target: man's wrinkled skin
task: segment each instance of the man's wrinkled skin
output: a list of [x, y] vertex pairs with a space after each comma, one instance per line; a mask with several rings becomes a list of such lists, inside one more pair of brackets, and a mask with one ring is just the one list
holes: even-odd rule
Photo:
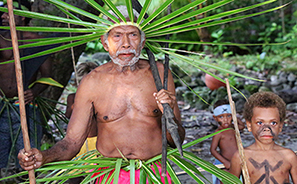
[[[144, 46], [145, 40], [141, 41], [141, 34], [137, 27], [125, 25], [114, 28], [110, 31], [106, 40], [101, 37], [104, 48], [110, 53], [112, 60], [117, 59], [118, 64], [111, 62], [105, 64], [95, 69], [82, 80], [76, 94], [73, 112], [68, 125], [66, 137], [50, 149], [42, 152], [34, 148], [28, 152], [20, 151], [18, 156], [22, 167], [27, 170], [33, 169], [37, 168], [46, 163], [55, 161], [68, 160], [75, 156], [84, 142], [88, 134], [88, 129], [91, 125], [91, 119], [95, 116], [97, 123], [97, 150], [106, 157], [122, 157], [118, 150], [128, 159], [137, 159], [146, 160], [160, 154], [162, 150], [162, 136], [161, 129], [162, 103], [168, 103], [173, 109], [180, 136], [183, 142], [185, 131], [181, 124], [181, 119], [175, 96], [175, 89], [173, 79], [169, 71], [168, 90], [161, 90], [157, 92], [150, 66], [148, 61], [140, 59], [135, 62], [130, 61], [139, 55], [141, 50]], [[158, 68], [161, 78], [163, 78], [164, 69], [162, 63], [157, 63]], [[167, 134], [168, 143], [172, 146], [174, 145], [171, 135]]]

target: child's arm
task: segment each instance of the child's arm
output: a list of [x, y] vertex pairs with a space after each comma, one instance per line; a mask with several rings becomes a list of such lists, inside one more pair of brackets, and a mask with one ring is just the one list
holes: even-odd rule
[[231, 165], [229, 171], [232, 174], [239, 178], [241, 174], [241, 162], [238, 150], [237, 152], [235, 152], [231, 160]]
[[230, 167], [230, 162], [227, 160], [216, 151], [218, 150], [216, 150], [219, 144], [220, 138], [221, 138], [220, 134], [215, 135], [212, 139], [212, 141], [210, 149], [211, 154], [222, 163], [223, 163], [226, 169], [229, 169]]
[[292, 165], [292, 167], [290, 171], [290, 173], [292, 180], [294, 184], [297, 184], [297, 157], [295, 153], [291, 150], [290, 149], [291, 154], [288, 154], [291, 156], [288, 156], [288, 159]]
[[241, 130], [243, 130], [245, 128], [245, 124], [242, 122], [240, 118], [237, 118], [238, 125], [238, 129]]

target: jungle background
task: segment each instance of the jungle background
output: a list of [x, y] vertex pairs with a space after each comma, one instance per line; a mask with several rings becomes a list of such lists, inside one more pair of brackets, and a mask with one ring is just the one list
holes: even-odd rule
[[[285, 131], [296, 127], [297, 97], [297, 76], [297, 1], [280, 0], [274, 3], [261, 7], [262, 10], [286, 4], [281, 10], [251, 18], [216, 26], [199, 29], [183, 34], [170, 35], [170, 39], [208, 42], [219, 43], [232, 43], [249, 44], [249, 46], [235, 46], [221, 45], [171, 44], [169, 47], [180, 50], [185, 50], [192, 53], [197, 53], [194, 57], [206, 62], [249, 76], [264, 80], [265, 82], [254, 81], [232, 76], [227, 73], [221, 73], [214, 70], [208, 70], [223, 79], [227, 76], [231, 84], [247, 97], [253, 93], [262, 90], [266, 90], [275, 92], [282, 96], [288, 105], [289, 114]], [[181, 109], [184, 125], [188, 131], [186, 141], [192, 140], [214, 132], [217, 125], [211, 118], [211, 105], [218, 99], [226, 97], [227, 93], [224, 87], [212, 90], [205, 85], [205, 74], [197, 69], [171, 57], [171, 69], [174, 74], [178, 100]], [[67, 94], [75, 92], [76, 88], [73, 72], [73, 57], [70, 49], [52, 55], [53, 61], [53, 78], [64, 86], [64, 88], [50, 87], [41, 95], [52, 100], [50, 103], [64, 113]], [[99, 40], [74, 48], [74, 60], [76, 64], [82, 62], [95, 62], [101, 64], [109, 60]], [[61, 121], [61, 129], [51, 125], [43, 144], [42, 149], [46, 149], [63, 137], [62, 134], [68, 125]], [[251, 5], [266, 0], [236, 0], [229, 4], [208, 12], [209, 15]], [[56, 8], [41, 0], [34, 0], [31, 11], [62, 15]], [[190, 150], [212, 162], [210, 154], [207, 148], [207, 143], [203, 143]], [[236, 109], [240, 116], [242, 106], [245, 100], [244, 95], [232, 90], [234, 100], [236, 104]], [[96, 11], [82, 0], [64, 0], [66, 2], [96, 14]], [[30, 23], [36, 26], [41, 25], [63, 27], [67, 27], [67, 24], [57, 23], [46, 21], [34, 20]], [[296, 145], [297, 136], [293, 132], [289, 132], [290, 136], [284, 134], [285, 141], [294, 142], [288, 146]], [[173, 10], [192, 1], [190, 0], [176, 0], [172, 5]], [[154, 12], [154, 6], [162, 5], [162, 0], [152, 2], [150, 11]], [[206, 5], [218, 2], [218, 0], [208, 0], [195, 9], [201, 8]], [[252, 140], [249, 134], [245, 132], [247, 142]], [[201, 14], [190, 20], [202, 18], [206, 15]], [[119, 0], [113, 2], [119, 5], [126, 2]], [[158, 60], [163, 60], [165, 55], [157, 55]], [[102, 1], [96, 0], [99, 4], [104, 5]], [[278, 45], [271, 45], [271, 43], [283, 43]], [[254, 12], [261, 10], [255, 8]], [[287, 144], [282, 141], [280, 144]], [[255, 46], [251, 44], [261, 44]]]

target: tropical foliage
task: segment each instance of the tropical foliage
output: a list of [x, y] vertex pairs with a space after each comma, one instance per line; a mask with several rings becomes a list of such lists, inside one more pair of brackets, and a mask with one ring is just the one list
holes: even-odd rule
[[[176, 44], [195, 45], [203, 44], [212, 45], [227, 45], [244, 46], [247, 44], [219, 43], [195, 41], [175, 40], [169, 40], [165, 39], [165, 35], [180, 34], [186, 34], [187, 32], [208, 27], [225, 24], [236, 21], [275, 11], [280, 9], [284, 6], [280, 6], [253, 12], [250, 12], [266, 5], [276, 2], [276, 0], [272, 0], [264, 1], [260, 3], [221, 12], [197, 19], [189, 21], [188, 20], [198, 15], [209, 12], [228, 5], [233, 0], [221, 0], [197, 9], [195, 8], [203, 3], [207, 0], [196, 0], [183, 6], [173, 11], [167, 15], [164, 12], [174, 0], [165, 0], [164, 3], [153, 12], [149, 14], [148, 18], [143, 19], [153, 0], [146, 0], [138, 18], [134, 21], [134, 17], [132, 11], [132, 5], [130, 0], [126, 0], [125, 2], [129, 15], [130, 22], [119, 12], [114, 4], [109, 0], [103, 0], [107, 8], [113, 11], [116, 17], [108, 12], [105, 7], [101, 6], [93, 0], [85, 0], [86, 2], [106, 16], [112, 21], [107, 20], [72, 5], [68, 4], [61, 0], [43, 0], [54, 5], [68, 16], [67, 18], [58, 16], [20, 10], [14, 10], [15, 15], [70, 24], [70, 28], [52, 27], [16, 27], [18, 31], [69, 33], [74, 35], [70, 37], [45, 38], [30, 40], [18, 40], [21, 42], [30, 42], [30, 43], [19, 46], [20, 49], [53, 44], [62, 44], [62, 45], [51, 49], [21, 58], [21, 60], [24, 60], [39, 56], [56, 52], [90, 42], [96, 40], [115, 26], [120, 24], [127, 25], [134, 25], [146, 33], [146, 42], [145, 46], [156, 54], [159, 53], [167, 54], [174, 58], [190, 64], [194, 67], [207, 73], [224, 82], [226, 82], [208, 71], [209, 68], [228, 73], [235, 76], [242, 77], [247, 77], [235, 72], [230, 71], [214, 65], [187, 56], [189, 54], [187, 51], [177, 52], [173, 49], [161, 48], [164, 43]], [[220, 170], [216, 169], [210, 164], [202, 160], [198, 159], [188, 152], [185, 152], [185, 157], [201, 167], [206, 165], [213, 169], [206, 169], [210, 172], [214, 174], [227, 183], [233, 180], [236, 184], [239, 180]], [[176, 151], [169, 151], [169, 159], [184, 169], [199, 183], [201, 183], [196, 175], [191, 172], [198, 172], [192, 165], [180, 158]], [[96, 167], [91, 165], [81, 165], [82, 161], [78, 160], [79, 165], [71, 167], [61, 179], [65, 182], [66, 178], [72, 177], [72, 174], [67, 174], [72, 169], [88, 169]], [[122, 161], [117, 160], [115, 161], [110, 161], [110, 167], [118, 171]], [[94, 21], [93, 22], [83, 21], [77, 15], [84, 16]], [[51, 167], [55, 167], [55, 164], [50, 164], [38, 171], [44, 171]], [[124, 162], [125, 167], [129, 165], [134, 168], [135, 163]], [[150, 176], [151, 171], [143, 166], [145, 172]], [[0, 7], [0, 11], [7, 12], [6, 8]], [[57, 163], [60, 168], [59, 164], [72, 164], [72, 162]], [[0, 29], [10, 29], [9, 27], [1, 26]], [[1, 48], [0, 50], [13, 49], [11, 48]], [[12, 61], [2, 62], [1, 64], [13, 62]], [[87, 155], [84, 159], [95, 155]], [[172, 171], [168, 164], [168, 171]], [[75, 170], [74, 173], [78, 174], [79, 171]], [[60, 171], [52, 171], [55, 173], [60, 173]], [[64, 168], [69, 169], [69, 165]], [[262, 44], [253, 44], [257, 46]], [[91, 162], [89, 163], [96, 163], [97, 161]], [[250, 78], [256, 80], [258, 79]]]
[[[119, 176], [120, 169], [132, 172], [130, 176], [131, 183], [135, 183], [134, 179], [135, 177], [135, 170], [140, 169], [140, 183], [143, 184], [147, 180], [151, 183], [162, 184], [160, 175], [157, 165], [160, 165], [161, 154], [147, 161], [135, 160], [129, 160], [125, 158], [107, 158], [103, 156], [95, 150], [86, 153], [70, 161], [55, 162], [47, 164], [43, 167], [36, 170], [36, 172], [40, 173], [36, 180], [38, 182], [43, 182], [47, 183], [51, 182], [64, 183], [69, 179], [81, 176], [85, 176], [85, 179], [80, 183], [88, 183], [102, 176], [103, 178], [102, 183], [117, 183]], [[214, 175], [225, 183], [238, 184], [242, 182], [238, 178], [231, 174], [218, 168], [212, 164], [198, 157], [192, 153], [185, 150], [183, 159], [179, 154], [177, 149], [168, 148], [168, 153], [167, 170], [173, 183], [182, 184], [172, 167], [170, 161], [183, 170], [194, 179], [197, 183], [202, 184], [204, 183], [202, 179], [207, 180], [198, 169], [197, 166]], [[222, 130], [183, 145], [183, 149], [185, 149], [226, 130]], [[0, 181], [20, 176], [27, 175], [28, 171], [25, 171], [12, 176], [0, 179]], [[111, 177], [107, 177], [111, 171], [112, 172]], [[99, 173], [98, 168], [100, 168], [100, 173]], [[97, 175], [93, 174], [98, 173]]]

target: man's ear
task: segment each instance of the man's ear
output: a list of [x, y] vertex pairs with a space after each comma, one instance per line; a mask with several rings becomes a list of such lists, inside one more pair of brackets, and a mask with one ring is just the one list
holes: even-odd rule
[[283, 128], [284, 122], [281, 122], [279, 129], [279, 132], [281, 132]]
[[105, 41], [105, 37], [104, 39], [105, 36], [103, 35], [101, 37], [100, 36], [101, 42], [103, 46], [106, 51], [109, 51], [108, 46]]
[[146, 38], [144, 38], [144, 40], [142, 44], [142, 50], [144, 48], [146, 40]]
[[251, 122], [250, 121], [246, 121], [246, 125], [249, 132], [251, 132]]

